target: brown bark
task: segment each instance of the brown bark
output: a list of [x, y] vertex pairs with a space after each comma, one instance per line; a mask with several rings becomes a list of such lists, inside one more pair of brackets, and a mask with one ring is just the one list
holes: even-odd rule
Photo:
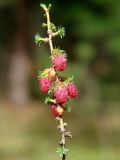
[[9, 88], [9, 98], [14, 102], [18, 104], [22, 104], [26, 103], [29, 99], [29, 93], [28, 82], [30, 74], [30, 59], [29, 52], [30, 50], [28, 30], [28, 16], [27, 5], [27, 1], [25, 0], [19, 0], [17, 5], [16, 8], [16, 16], [17, 28], [16, 33], [13, 44], [12, 43], [13, 48], [13, 52], [11, 58], [9, 76], [9, 83], [10, 81]]

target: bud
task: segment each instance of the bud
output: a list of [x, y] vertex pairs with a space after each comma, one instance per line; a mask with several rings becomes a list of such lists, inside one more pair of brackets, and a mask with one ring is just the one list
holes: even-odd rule
[[51, 78], [55, 78], [56, 77], [56, 73], [54, 69], [51, 69], [49, 73], [49, 74]]
[[56, 110], [59, 114], [60, 116], [63, 115], [64, 111], [65, 110], [61, 107], [59, 105], [56, 109]]

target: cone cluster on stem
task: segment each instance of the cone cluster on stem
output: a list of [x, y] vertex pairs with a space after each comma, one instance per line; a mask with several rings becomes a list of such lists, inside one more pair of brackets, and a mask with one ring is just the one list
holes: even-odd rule
[[51, 111], [55, 117], [61, 116], [59, 117], [61, 117], [66, 109], [66, 105], [65, 106], [63, 105], [68, 103], [69, 99], [76, 98], [78, 95], [78, 90], [74, 82], [73, 83], [73, 78], [60, 77], [59, 72], [63, 72], [67, 67], [67, 58], [66, 54], [60, 51], [60, 49], [53, 49], [53, 53], [51, 57], [52, 67], [50, 68], [48, 68], [43, 71], [39, 73], [38, 78], [39, 83], [39, 87], [42, 92], [47, 93], [49, 97], [47, 99], [46, 103], [48, 103], [50, 107]]
[[65, 34], [65, 30], [64, 27], [57, 27], [50, 21], [50, 17], [49, 13], [51, 6], [51, 5], [46, 6], [45, 4], [41, 4], [42, 9], [44, 10], [46, 19], [47, 19], [47, 23], [43, 23], [42, 26], [47, 28], [47, 37], [43, 38], [39, 34], [38, 32], [35, 36], [35, 43], [39, 45], [42, 43], [49, 43], [50, 49], [51, 67], [48, 68], [43, 71], [39, 71], [38, 76], [39, 87], [42, 92], [47, 94], [49, 96], [45, 99], [45, 103], [47, 103], [48, 104], [52, 114], [60, 123], [59, 128], [62, 135], [62, 138], [58, 145], [63, 146], [57, 150], [63, 158], [61, 158], [65, 160], [66, 154], [68, 150], [65, 148], [65, 144], [66, 138], [67, 137], [71, 138], [72, 137], [70, 132], [66, 132], [65, 129], [67, 125], [68, 124], [64, 123], [62, 118], [65, 112], [66, 111], [70, 112], [70, 107], [68, 103], [70, 99], [76, 98], [78, 95], [78, 90], [73, 80], [73, 77], [68, 78], [65, 76], [60, 76], [60, 73], [67, 69], [67, 62], [68, 64], [67, 56], [64, 50], [62, 50], [59, 48], [53, 47], [52, 38], [59, 36], [62, 38]]

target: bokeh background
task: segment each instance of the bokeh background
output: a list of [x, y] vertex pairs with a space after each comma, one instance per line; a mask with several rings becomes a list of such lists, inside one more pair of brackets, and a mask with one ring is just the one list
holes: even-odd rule
[[[50, 1], [44, 1], [47, 4], [51, 2], [53, 6], [51, 14], [51, 18], [54, 23], [59, 26], [60, 25], [66, 27], [66, 35], [65, 39], [55, 38], [54, 43], [56, 47], [60, 46], [60, 48], [66, 50], [69, 60], [68, 69], [62, 74], [69, 76], [73, 75], [79, 89], [79, 97], [75, 100], [71, 102], [72, 108], [72, 113], [65, 115], [65, 121], [69, 123], [69, 130], [71, 130], [73, 134], [73, 139], [67, 143], [68, 147], [70, 150], [68, 157], [69, 160], [120, 160], [120, 114], [119, 110], [120, 106], [120, 0], [76, 0], [72, 1], [62, 0], [54, 0]], [[59, 131], [56, 130], [57, 123], [51, 114], [48, 106], [44, 104], [44, 100], [45, 96], [39, 91], [37, 79], [37, 73], [38, 71], [50, 66], [49, 51], [48, 45], [41, 45], [41, 47], [36, 46], [34, 42], [34, 37], [35, 33], [40, 32], [42, 36], [46, 36], [46, 31], [41, 26], [45, 20], [42, 9], [38, 6], [43, 1], [35, 0], [0, 0], [0, 160], [54, 160], [61, 159], [55, 152], [60, 138]]]

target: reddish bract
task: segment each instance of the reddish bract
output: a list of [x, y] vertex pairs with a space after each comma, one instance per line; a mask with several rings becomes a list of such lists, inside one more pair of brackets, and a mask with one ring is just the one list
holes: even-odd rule
[[67, 102], [68, 98], [68, 91], [67, 87], [61, 87], [57, 89], [56, 89], [54, 93], [54, 96], [57, 102], [59, 103], [63, 103]]
[[75, 84], [69, 84], [68, 87], [68, 93], [71, 98], [74, 98], [78, 96], [78, 90]]
[[67, 60], [65, 56], [64, 55], [60, 55], [55, 57], [54, 57], [52, 61], [52, 63], [55, 69], [56, 70], [60, 71], [64, 71], [66, 69], [67, 65]]
[[52, 84], [52, 81], [48, 78], [43, 78], [39, 80], [39, 86], [42, 92], [43, 91], [44, 93], [48, 93], [48, 91]]

